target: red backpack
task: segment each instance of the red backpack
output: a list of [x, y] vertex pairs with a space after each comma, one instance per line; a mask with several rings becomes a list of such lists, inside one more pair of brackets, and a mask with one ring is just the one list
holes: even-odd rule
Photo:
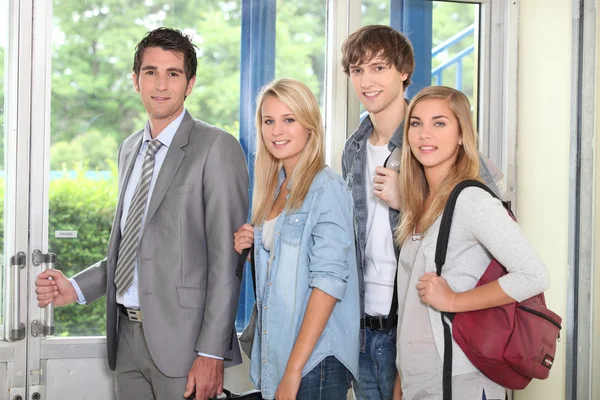
[[[544, 294], [542, 293], [527, 300], [483, 310], [459, 313], [442, 313], [442, 320], [444, 328], [444, 343], [443, 400], [452, 399], [452, 337], [456, 341], [467, 357], [480, 371], [493, 381], [509, 389], [524, 389], [532, 378], [547, 379], [554, 360], [556, 343], [560, 336], [562, 318], [546, 307]], [[471, 179], [460, 183], [455, 187], [449, 197], [443, 213], [437, 242], [435, 258], [437, 275], [441, 275], [442, 267], [445, 262], [452, 217], [458, 195], [465, 187], [476, 186], [497, 197], [486, 185]], [[481, 286], [498, 279], [507, 273], [504, 267], [494, 258], [476, 286]], [[511, 217], [515, 219], [507, 204], [502, 202]], [[448, 320], [452, 322], [451, 328]]]

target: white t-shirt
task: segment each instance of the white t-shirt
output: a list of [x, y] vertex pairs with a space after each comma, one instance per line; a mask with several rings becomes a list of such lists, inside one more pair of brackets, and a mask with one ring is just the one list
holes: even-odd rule
[[389, 312], [393, 295], [393, 289], [397, 267], [397, 261], [395, 255], [392, 234], [389, 219], [389, 206], [385, 202], [373, 195], [374, 185], [373, 179], [376, 175], [375, 170], [377, 166], [383, 166], [390, 153], [387, 144], [382, 146], [374, 146], [367, 139], [367, 153], [365, 170], [366, 184], [367, 216], [364, 281], [365, 285], [365, 314], [373, 316], [387, 316]]

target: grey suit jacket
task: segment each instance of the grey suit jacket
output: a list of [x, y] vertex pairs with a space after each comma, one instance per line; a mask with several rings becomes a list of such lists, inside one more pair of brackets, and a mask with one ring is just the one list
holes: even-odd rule
[[[141, 235], [138, 255], [139, 297], [145, 336], [153, 361], [164, 374], [171, 377], [186, 377], [197, 353], [201, 352], [225, 358], [227, 366], [239, 364], [241, 360], [235, 327], [235, 319], [240, 288], [240, 278], [235, 275], [238, 256], [233, 247], [233, 234], [247, 219], [248, 197], [248, 176], [244, 154], [239, 144], [233, 136], [217, 128], [195, 119], [186, 111], [161, 168], [149, 203]], [[114, 370], [117, 356], [118, 320], [121, 315], [117, 310], [114, 279], [121, 233], [120, 228], [124, 193], [143, 135], [143, 130], [128, 137], [121, 145], [119, 151], [119, 199], [110, 237], [107, 258], [89, 267], [74, 277], [89, 304], [106, 294], [107, 298], [107, 346], [109, 367]]]

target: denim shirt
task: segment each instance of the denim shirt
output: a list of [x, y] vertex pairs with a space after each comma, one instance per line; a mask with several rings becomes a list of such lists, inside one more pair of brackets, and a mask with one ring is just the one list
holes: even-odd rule
[[[258, 316], [251, 357], [250, 378], [265, 399], [272, 399], [282, 378], [302, 323], [313, 288], [317, 288], [338, 300], [320, 338], [302, 370], [303, 377], [328, 356], [334, 355], [354, 376], [358, 378], [359, 338], [360, 323], [358, 281], [355, 253], [351, 195], [343, 179], [330, 168], [326, 166], [314, 179], [301, 207], [289, 212], [284, 210], [276, 220], [270, 270], [268, 266], [269, 253], [262, 247], [262, 225], [254, 228], [257, 302]], [[283, 174], [279, 183], [283, 182]]]
[[[354, 225], [356, 248], [356, 255], [359, 277], [360, 309], [361, 319], [365, 317], [364, 308], [365, 291], [364, 280], [367, 217], [365, 169], [367, 142], [373, 130], [373, 124], [368, 114], [361, 122], [358, 128], [346, 142], [342, 158], [342, 173], [354, 200]], [[480, 153], [480, 173], [482, 178], [489, 187], [500, 197], [500, 193], [488, 168], [485, 157]], [[402, 148], [404, 131], [404, 122], [403, 120], [388, 143], [388, 148], [391, 152], [397, 147]], [[399, 221], [400, 215], [399, 211], [389, 207], [389, 219], [392, 236]], [[360, 337], [360, 351], [364, 353], [366, 340], [365, 331], [361, 328]], [[394, 244], [396, 258], [398, 261], [400, 249]], [[405, 100], [407, 105], [409, 100]]]

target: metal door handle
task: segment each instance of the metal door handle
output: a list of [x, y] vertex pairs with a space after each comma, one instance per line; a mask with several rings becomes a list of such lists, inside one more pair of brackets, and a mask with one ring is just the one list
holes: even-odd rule
[[22, 340], [25, 336], [25, 326], [20, 321], [20, 269], [23, 269], [26, 265], [26, 256], [24, 252], [20, 252], [10, 258], [10, 267], [7, 271], [7, 294], [6, 298], [8, 299], [6, 307], [5, 337], [12, 341]]
[[[39, 330], [39, 325], [32, 325], [32, 335], [37, 336], [37, 334], [42, 333], [46, 336], [55, 335], [54, 316], [54, 303], [49, 303], [44, 310], [44, 321], [43, 328]], [[43, 271], [50, 269], [55, 269], [56, 259], [56, 254], [50, 253], [43, 254], [41, 251], [36, 249], [33, 253], [33, 265], [37, 266], [43, 263], [42, 270]], [[52, 280], [51, 276], [49, 279]]]

